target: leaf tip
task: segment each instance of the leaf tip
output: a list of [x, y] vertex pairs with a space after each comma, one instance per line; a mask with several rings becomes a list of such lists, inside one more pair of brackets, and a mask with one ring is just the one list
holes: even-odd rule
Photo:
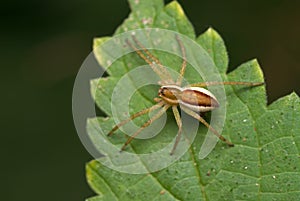
[[96, 161], [94, 160], [91, 161], [85, 164], [87, 165], [85, 167], [86, 171], [86, 175], [87, 181], [90, 181], [92, 176], [92, 172], [93, 166], [95, 166]]
[[261, 68], [257, 58], [253, 58], [253, 59], [249, 61], [251, 65], [255, 66], [256, 68], [256, 70], [258, 74], [258, 77], [262, 80], [260, 81], [264, 81], [264, 77], [263, 72]]
[[111, 37], [95, 37], [93, 40], [93, 49], [95, 49], [101, 45], [105, 42], [109, 40]]
[[296, 91], [294, 91], [289, 95], [290, 99], [299, 99], [299, 96]]
[[96, 37], [96, 38], [93, 39], [93, 49], [95, 49], [102, 44], [101, 38]]
[[94, 101], [96, 96], [96, 91], [99, 81], [99, 79], [93, 79], [91, 80], [90, 81], [90, 89], [91, 95], [93, 99]]
[[226, 73], [228, 66], [229, 60], [227, 50], [224, 42], [220, 34], [215, 30], [211, 27], [208, 28], [208, 29], [197, 38], [197, 42], [209, 53], [211, 57], [214, 61], [220, 72], [222, 72]]
[[214, 29], [211, 27], [209, 27], [206, 31], [205, 33], [215, 38], [221, 38], [220, 34]]
[[167, 5], [166, 4], [166, 8], [169, 8], [176, 11], [180, 17], [186, 16], [185, 15], [185, 14], [180, 4], [175, 0], [173, 1]]

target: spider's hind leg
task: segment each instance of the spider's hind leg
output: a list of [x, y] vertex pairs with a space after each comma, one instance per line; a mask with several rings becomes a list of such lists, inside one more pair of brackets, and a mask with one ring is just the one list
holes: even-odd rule
[[221, 82], [214, 81], [210, 82], [205, 82], [195, 83], [188, 86], [197, 87], [203, 87], [219, 85], [240, 85], [247, 86], [251, 87], [260, 86], [264, 84], [264, 82], [241, 82], [229, 81]]
[[234, 145], [233, 143], [228, 140], [220, 134], [219, 134], [217, 130], [216, 130], [205, 121], [200, 115], [193, 111], [189, 109], [182, 107], [182, 110], [199, 121], [203, 124], [211, 131], [221, 140], [227, 144], [228, 146], [233, 147]]

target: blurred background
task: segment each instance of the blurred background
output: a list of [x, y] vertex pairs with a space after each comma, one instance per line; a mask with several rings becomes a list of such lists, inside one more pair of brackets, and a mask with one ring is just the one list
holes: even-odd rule
[[[85, 164], [92, 158], [83, 147], [78, 137], [73, 124], [71, 107], [73, 83], [77, 72], [85, 58], [91, 51], [93, 37], [112, 35], [117, 26], [121, 24], [130, 11], [126, 0], [103, 1], [97, 0], [49, 1], [40, 1], [36, 0], [20, 1], [12, 0], [1, 3], [0, 33], [1, 91], [1, 99], [2, 103], [1, 118], [1, 200], [26, 200], [30, 201], [41, 200], [45, 201], [64, 200], [78, 201], [95, 194], [90, 189], [85, 180]], [[266, 0], [248, 0], [244, 1], [234, 0], [225, 1], [207, 0], [178, 0], [181, 4], [195, 28], [198, 35], [212, 25], [222, 36], [226, 43], [229, 53], [231, 70], [240, 64], [252, 58], [258, 58], [266, 78], [269, 103], [296, 90], [299, 95], [300, 73], [300, 28], [299, 24], [300, 16], [300, 1]]]

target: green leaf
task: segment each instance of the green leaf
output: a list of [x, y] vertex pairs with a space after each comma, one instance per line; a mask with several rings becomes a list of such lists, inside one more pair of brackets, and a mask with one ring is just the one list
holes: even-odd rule
[[195, 38], [194, 28], [188, 20], [183, 11], [181, 7], [176, 0], [174, 1], [164, 7], [163, 6], [163, 0], [157, 0], [153, 1], [145, 0], [147, 1], [141, 0], [130, 0], [129, 2], [131, 6], [132, 11], [129, 16], [119, 28], [117, 29], [116, 34], [119, 34], [131, 30], [145, 28], [158, 28], [172, 30], [177, 32], [188, 36], [192, 38]]
[[215, 63], [221, 73], [226, 73], [228, 65], [228, 57], [226, 48], [224, 42], [219, 34], [211, 28], [209, 28], [206, 32], [206, 33], [201, 35], [197, 38], [197, 42], [202, 45], [202, 46], [209, 54]]
[[[198, 133], [190, 149], [177, 161], [166, 168], [159, 171], [146, 174], [126, 174], [111, 169], [96, 160], [89, 162], [86, 167], [88, 183], [98, 196], [87, 199], [88, 201], [113, 200], [269, 200], [297, 200], [300, 196], [300, 123], [300, 101], [298, 96], [294, 93], [282, 98], [267, 106], [266, 93], [264, 86], [251, 88], [236, 86], [225, 86], [226, 92], [226, 120], [222, 134], [236, 145], [232, 148], [228, 148], [223, 142], [219, 142], [211, 153], [203, 161], [197, 158], [207, 129], [203, 125], [199, 126]], [[194, 31], [178, 3], [174, 1], [164, 7], [161, 0], [130, 0], [132, 12], [116, 32], [116, 34], [133, 29], [149, 27], [155, 27], [173, 30], [195, 39]], [[103, 132], [107, 132], [113, 127], [114, 122], [111, 118], [111, 98], [114, 88], [121, 77], [135, 66], [146, 63], [135, 55], [131, 54], [117, 60], [107, 69], [108, 77], [92, 81], [91, 86], [92, 94], [98, 107], [107, 114], [107, 118], [101, 117], [88, 121], [87, 129], [94, 143], [100, 132], [95, 125], [99, 124]], [[257, 61], [253, 60], [246, 62], [227, 75], [228, 59], [226, 48], [222, 39], [217, 32], [210, 28], [195, 40], [208, 52], [203, 57], [207, 63], [214, 63], [224, 80], [233, 81], [247, 81], [252, 82], [263, 81], [263, 74]], [[143, 140], [134, 139], [127, 150], [136, 153], [147, 153], [153, 150], [162, 148], [175, 137], [178, 129], [175, 121], [169, 112], [166, 126], [160, 134], [151, 139]], [[154, 104], [153, 99], [156, 95], [158, 88], [154, 86], [152, 87], [139, 89], [130, 102], [131, 114]], [[171, 57], [168, 53], [153, 51], [164, 65], [171, 66], [177, 73], [180, 68], [181, 58]], [[119, 130], [111, 139], [112, 143], [121, 146], [128, 138]], [[188, 64], [185, 76], [190, 83], [199, 82], [199, 78]], [[110, 62], [103, 52], [96, 50], [95, 54], [98, 61], [102, 66]], [[94, 41], [95, 46], [102, 44], [110, 38], [99, 38]], [[135, 123], [141, 124], [148, 118], [142, 118]], [[133, 165], [129, 160], [127, 165]], [[197, 51], [194, 55], [201, 54]]]

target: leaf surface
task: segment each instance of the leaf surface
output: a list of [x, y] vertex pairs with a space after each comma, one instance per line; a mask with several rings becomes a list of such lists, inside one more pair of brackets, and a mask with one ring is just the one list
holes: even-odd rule
[[[157, 172], [145, 174], [127, 174], [112, 170], [95, 160], [88, 163], [86, 167], [88, 182], [98, 196], [87, 199], [88, 201], [113, 200], [268, 200], [298, 200], [300, 196], [300, 107], [299, 97], [294, 93], [282, 98], [267, 106], [266, 93], [264, 86], [252, 88], [237, 86], [225, 86], [226, 92], [226, 120], [222, 135], [228, 138], [235, 144], [235, 148], [228, 148], [224, 143], [219, 142], [212, 152], [203, 161], [197, 158], [207, 129], [200, 124], [197, 135], [190, 149], [177, 161], [168, 167]], [[193, 39], [207, 51], [207, 62], [213, 62], [224, 80], [233, 81], [244, 81], [255, 82], [265, 80], [257, 60], [248, 61], [227, 75], [228, 59], [226, 48], [222, 39], [216, 31], [211, 28], [196, 39], [193, 28], [178, 3], [174, 1], [164, 7], [162, 0], [142, 0], [144, 1], [130, 0], [131, 14], [117, 30], [116, 34], [134, 29], [150, 27], [169, 29], [185, 35]], [[111, 96], [115, 86], [124, 73], [128, 72], [132, 67], [146, 63], [134, 55], [129, 55], [116, 61], [107, 71], [110, 76], [92, 81], [91, 88], [92, 94], [98, 107], [109, 116], [89, 120], [87, 128], [90, 136], [97, 136], [100, 131], [94, 126], [100, 124], [104, 132], [108, 132], [114, 126], [114, 122], [111, 118]], [[166, 126], [161, 133], [152, 139], [144, 140], [133, 140], [128, 150], [138, 153], [145, 153], [163, 147], [175, 137], [178, 128], [172, 114], [168, 113], [168, 118]], [[158, 88], [154, 86], [152, 87], [139, 89], [130, 103], [131, 114], [154, 104], [153, 99], [156, 95]], [[171, 58], [167, 53], [153, 52], [164, 65], [171, 66], [178, 72], [180, 68], [181, 58]], [[122, 145], [128, 138], [119, 130], [110, 140], [115, 144]], [[185, 77], [192, 83], [199, 82], [199, 77], [188, 67]], [[104, 64], [109, 61], [99, 52], [95, 52], [99, 63]], [[94, 46], [104, 43], [109, 37], [95, 39]], [[140, 124], [146, 120], [142, 118], [135, 123]], [[128, 161], [127, 166], [134, 165]]]

